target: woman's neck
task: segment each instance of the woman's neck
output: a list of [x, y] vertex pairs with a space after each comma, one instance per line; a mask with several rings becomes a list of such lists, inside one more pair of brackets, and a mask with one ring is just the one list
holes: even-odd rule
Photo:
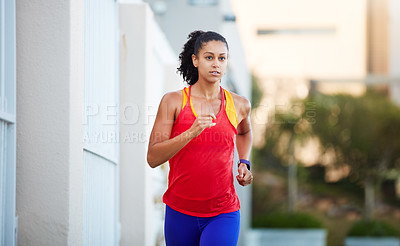
[[199, 81], [193, 85], [191, 90], [193, 95], [193, 88], [194, 90], [194, 95], [200, 97], [202, 97], [208, 100], [212, 99], [219, 98], [220, 89], [219, 88], [219, 83], [202, 83]]

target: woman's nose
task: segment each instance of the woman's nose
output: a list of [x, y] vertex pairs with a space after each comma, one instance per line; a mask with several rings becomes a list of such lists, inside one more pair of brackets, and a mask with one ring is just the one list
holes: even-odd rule
[[213, 68], [214, 67], [218, 68], [220, 65], [218, 60], [214, 60], [213, 64]]

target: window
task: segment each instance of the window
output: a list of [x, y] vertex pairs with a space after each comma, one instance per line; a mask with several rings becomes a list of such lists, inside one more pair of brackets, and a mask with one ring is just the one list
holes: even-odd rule
[[337, 29], [328, 27], [326, 28], [290, 28], [270, 29], [258, 29], [257, 32], [258, 35], [306, 35], [331, 34], [335, 34]]
[[218, 4], [218, 0], [188, 0], [189, 5], [198, 6], [213, 6]]

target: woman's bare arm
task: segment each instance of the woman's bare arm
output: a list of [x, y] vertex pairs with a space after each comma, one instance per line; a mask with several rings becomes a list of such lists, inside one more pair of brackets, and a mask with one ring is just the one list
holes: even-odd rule
[[[252, 135], [250, 119], [250, 113], [251, 107], [250, 102], [246, 99], [242, 97], [235, 95], [234, 98], [235, 106], [237, 110], [239, 123], [237, 127], [238, 133], [236, 137], [236, 146], [238, 153], [240, 159], [244, 159], [249, 160], [252, 144]], [[247, 168], [247, 165], [243, 163], [239, 165], [238, 170], [239, 176], [238, 174], [237, 179], [240, 185], [245, 186], [251, 183], [253, 179], [253, 175], [251, 173]]]

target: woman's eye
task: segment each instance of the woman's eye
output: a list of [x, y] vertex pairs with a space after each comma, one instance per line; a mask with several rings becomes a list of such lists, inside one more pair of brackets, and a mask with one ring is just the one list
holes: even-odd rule
[[223, 57], [218, 58], [222, 61], [223, 61], [227, 58]]
[[206, 59], [211, 60], [212, 60], [212, 56], [207, 56]]

